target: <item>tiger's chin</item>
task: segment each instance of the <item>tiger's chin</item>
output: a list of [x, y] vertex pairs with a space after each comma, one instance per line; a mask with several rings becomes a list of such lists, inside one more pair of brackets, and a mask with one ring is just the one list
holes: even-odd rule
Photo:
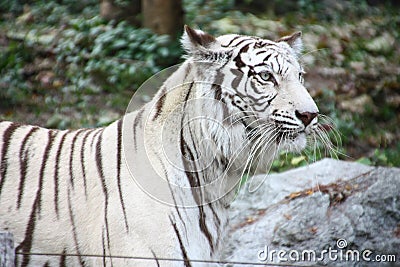
[[293, 152], [298, 153], [305, 149], [307, 145], [307, 141], [306, 134], [305, 132], [301, 132], [297, 134], [279, 138], [279, 136], [277, 140], [279, 148], [280, 151], [289, 152]]

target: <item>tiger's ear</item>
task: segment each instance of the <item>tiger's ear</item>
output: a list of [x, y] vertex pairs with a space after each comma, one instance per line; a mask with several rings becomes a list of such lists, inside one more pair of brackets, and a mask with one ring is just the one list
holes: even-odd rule
[[276, 42], [284, 42], [288, 44], [294, 51], [297, 56], [301, 55], [301, 54], [303, 47], [303, 43], [301, 37], [302, 33], [299, 31], [298, 31], [289, 36], [285, 36], [277, 40]]
[[183, 47], [187, 52], [190, 55], [197, 54], [199, 53], [208, 51], [208, 50], [213, 48], [214, 45], [218, 43], [218, 42], [215, 37], [207, 33], [200, 30], [195, 30], [186, 25], [184, 27], [184, 33], [181, 40]]

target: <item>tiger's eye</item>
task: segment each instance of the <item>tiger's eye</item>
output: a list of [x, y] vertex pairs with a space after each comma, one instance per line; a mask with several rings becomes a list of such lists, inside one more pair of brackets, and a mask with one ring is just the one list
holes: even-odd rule
[[272, 77], [272, 74], [268, 72], [264, 71], [265, 72], [262, 72], [259, 74], [260, 78], [264, 80], [265, 81], [271, 81]]

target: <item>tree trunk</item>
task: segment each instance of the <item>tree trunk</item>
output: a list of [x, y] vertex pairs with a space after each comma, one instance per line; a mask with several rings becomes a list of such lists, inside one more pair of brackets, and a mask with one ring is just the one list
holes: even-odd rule
[[100, 0], [100, 16], [106, 20], [113, 20], [120, 21], [124, 20], [135, 26], [140, 26], [141, 24], [140, 20], [138, 17], [141, 11], [141, 0], [130, 0], [130, 3], [122, 5], [118, 5], [115, 0]]
[[181, 0], [142, 0], [142, 8], [143, 26], [150, 29], [156, 33], [161, 34], [167, 34], [173, 37], [180, 35], [183, 30], [183, 13], [182, 4]]

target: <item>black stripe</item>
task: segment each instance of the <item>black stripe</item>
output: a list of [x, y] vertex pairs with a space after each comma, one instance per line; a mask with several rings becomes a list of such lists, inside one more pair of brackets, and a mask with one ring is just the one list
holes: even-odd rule
[[[183, 135], [183, 127], [182, 128], [181, 126], [180, 135], [180, 148], [183, 162], [185, 170], [189, 170], [190, 169], [187, 165], [187, 161], [188, 159], [192, 161], [193, 163], [194, 159], [193, 155], [191, 152], [188, 148]], [[193, 196], [198, 205], [201, 201], [197, 193], [196, 194], [195, 188], [199, 186], [198, 183], [196, 186], [196, 181], [191, 172], [187, 171], [185, 171], [186, 176], [188, 177], [189, 183], [190, 183]], [[189, 88], [184, 100], [184, 104], [182, 110], [184, 113], [189, 98], [191, 93], [192, 88], [194, 84], [194, 82], [192, 82]], [[181, 123], [182, 127], [184, 124], [184, 114], [182, 117]]]
[[187, 76], [189, 75], [192, 68], [191, 64], [187, 64], [186, 68], [184, 70], [185, 72], [183, 80], [185, 82], [187, 80]]
[[185, 266], [187, 267], [191, 267], [190, 261], [187, 254], [186, 250], [183, 244], [182, 239], [180, 235], [179, 230], [177, 228], [176, 223], [174, 223], [170, 216], [170, 221], [173, 227], [179, 243], [181, 251]]
[[[191, 189], [193, 196], [198, 206], [199, 210], [199, 225], [200, 229], [207, 239], [209, 243], [212, 253], [214, 250], [214, 246], [211, 234], [208, 229], [205, 220], [205, 215], [203, 207], [201, 202], [202, 200], [202, 194], [200, 186], [201, 186], [200, 182], [199, 173], [191, 171], [188, 165], [188, 158], [194, 164], [195, 157], [194, 157], [192, 152], [186, 142], [183, 133], [183, 127], [181, 127], [180, 136], [180, 148], [186, 176], [187, 176]], [[190, 87], [185, 98], [184, 103], [183, 111], [185, 111], [186, 105], [194, 82], [192, 82]], [[184, 125], [184, 116], [182, 116], [181, 125]], [[191, 140], [194, 142], [193, 136], [191, 136]], [[196, 193], [196, 189], [200, 191]], [[190, 130], [189, 128], [190, 134], [192, 134]], [[196, 145], [193, 143], [194, 147]]]
[[[229, 97], [231, 100], [232, 107], [233, 106], [237, 108], [244, 113], [247, 111], [243, 109], [243, 107], [235, 103], [237, 102], [233, 100], [234, 96], [233, 95], [229, 95]], [[241, 94], [237, 93], [239, 94], [236, 94], [236, 96], [241, 97]]]
[[274, 57], [275, 60], [277, 65], [278, 65], [278, 73], [281, 74], [281, 67], [282, 67], [278, 60], [279, 54], [276, 54]]
[[21, 206], [21, 204], [23, 196], [26, 177], [29, 159], [28, 151], [25, 151], [25, 147], [29, 139], [33, 134], [35, 132], [40, 128], [36, 127], [32, 127], [28, 133], [25, 136], [22, 142], [20, 151], [19, 155], [20, 161], [20, 181], [18, 189], [17, 208], [18, 210]]
[[216, 76], [215, 77], [214, 83], [212, 83], [220, 86], [224, 83], [223, 82], [225, 77], [224, 73], [220, 72], [217, 72]]
[[60, 257], [60, 262], [59, 266], [62, 267], [67, 267], [66, 260], [66, 248], [64, 248], [62, 253]]
[[185, 140], [184, 141], [183, 130], [183, 126], [180, 132], [180, 149], [182, 157], [183, 165], [184, 165], [185, 173], [188, 179], [192, 192], [192, 193], [197, 205], [201, 205], [201, 199], [199, 199], [199, 196], [195, 190], [197, 188], [200, 186], [199, 178], [196, 174], [196, 178], [195, 176], [195, 172], [190, 171], [190, 166], [188, 166], [188, 160], [190, 160], [190, 162], [194, 162], [195, 159]]
[[89, 135], [94, 131], [93, 129], [89, 129], [86, 133], [84, 137], [83, 137], [80, 154], [81, 165], [83, 177], [84, 188], [85, 194], [86, 199], [87, 197], [87, 182], [86, 178], [85, 161], [85, 150], [87, 150], [86, 146], [86, 142]]
[[[251, 87], [251, 88], [257, 95], [261, 95], [261, 97], [257, 99], [256, 99], [253, 97], [250, 98], [256, 102], [264, 98], [265, 90], [264, 88], [264, 92], [262, 86], [259, 91], [258, 87], [257, 89], [256, 83], [253, 79], [250, 83]], [[263, 85], [264, 85], [268, 84], [266, 82], [261, 80], [256, 76], [255, 79], [256, 77], [257, 82], [258, 82]], [[247, 95], [250, 97], [250, 95], [248, 93]], [[247, 86], [247, 83], [246, 84]]]
[[237, 39], [243, 37], [243, 36], [238, 35], [234, 37], [233, 37], [230, 42], [226, 45], [220, 45], [223, 47], [228, 47]]
[[[289, 71], [289, 69], [287, 66], [283, 72], [283, 76], [286, 76], [288, 71]], [[300, 78], [299, 76], [299, 81], [301, 81]]]
[[237, 56], [232, 60], [235, 61], [236, 67], [239, 69], [247, 65], [242, 61], [241, 56], [241, 54], [247, 52], [249, 48], [249, 44], [248, 44], [246, 45], [240, 49], [239, 54], [238, 52]]
[[57, 218], [59, 218], [59, 201], [58, 203], [59, 195], [59, 170], [60, 158], [63, 146], [66, 136], [69, 132], [70, 131], [66, 131], [63, 136], [62, 136], [60, 141], [59, 146], [56, 153], [55, 164], [54, 183], [54, 202], [55, 210]]
[[[250, 41], [254, 41], [254, 39], [249, 38], [245, 38], [243, 39], [233, 46], [235, 47], [239, 47], [243, 42]], [[247, 46], [249, 45], [248, 43]]]
[[214, 98], [219, 101], [222, 97], [222, 90], [221, 86], [223, 83], [224, 78], [224, 74], [218, 71], [214, 81], [212, 85], [212, 89], [214, 92]]
[[267, 54], [266, 59], [265, 57], [263, 61], [265, 64], [266, 60], [267, 62], [268, 60], [272, 55], [272, 53], [268, 55]]
[[[245, 95], [249, 95], [248, 88], [248, 82], [252, 74], [251, 72], [252, 70], [250, 69], [248, 73], [247, 78], [244, 84], [245, 87], [244, 88]], [[250, 80], [250, 83], [252, 83], [252, 80]]]
[[80, 129], [74, 133], [74, 136], [71, 142], [70, 154], [69, 163], [69, 168], [70, 182], [72, 186], [72, 189], [74, 189], [74, 185], [73, 164], [73, 156], [75, 151], [75, 147], [76, 141], [78, 137], [82, 132], [86, 130], [87, 129]]
[[[240, 97], [244, 102], [247, 102], [243, 100], [243, 99], [247, 98], [252, 100], [254, 102], [252, 103], [258, 104], [262, 104], [266, 102], [268, 101], [265, 101], [265, 94], [262, 94], [262, 95], [256, 93], [257, 95], [261, 95], [260, 96], [261, 97], [257, 98], [249, 94], [247, 95], [242, 94], [239, 92], [237, 92], [236, 96]], [[232, 101], [234, 96], [232, 96], [231, 95]], [[253, 87], [252, 89], [254, 89]]]
[[[298, 126], [298, 124], [287, 121], [278, 120], [274, 120], [277, 122], [285, 125], [294, 126]], [[288, 129], [292, 129], [287, 127], [286, 127]]]
[[270, 106], [272, 101], [276, 98], [278, 94], [276, 94], [266, 102], [269, 104], [267, 105]]
[[[222, 240], [220, 239], [221, 233], [220, 227], [221, 225], [221, 221], [213, 206], [212, 207], [213, 203], [209, 203], [208, 206], [210, 209], [213, 215], [214, 220], [214, 224], [215, 224], [217, 230], [215, 238], [216, 241], [216, 245], [218, 245], [218, 240]], [[218, 204], [217, 202], [216, 204]]]
[[253, 66], [251, 66], [254, 71], [255, 66], [256, 67], [263, 66], [267, 66], [265, 62], [263, 60], [263, 62], [256, 64]]
[[[36, 224], [36, 217], [40, 212], [41, 199], [41, 195], [43, 187], [44, 172], [49, 153], [52, 146], [54, 137], [53, 133], [50, 129], [48, 132], [48, 141], [43, 155], [40, 172], [38, 188], [36, 193], [36, 197], [34, 201], [29, 219], [25, 233], [24, 240], [16, 247], [16, 251], [22, 250], [23, 253], [27, 253], [31, 251], [33, 240], [33, 236]], [[23, 257], [22, 266], [26, 266], [29, 264], [30, 258], [29, 254], [25, 254]]]
[[161, 95], [157, 100], [156, 105], [156, 109], [155, 114], [152, 120], [154, 121], [161, 113], [162, 108], [164, 104], [166, 97], [166, 93], [167, 91], [165, 87], [162, 87], [161, 90], [160, 95]]
[[230, 124], [229, 125], [231, 124], [232, 116], [230, 116], [230, 113], [226, 103], [226, 100], [223, 98], [221, 98], [221, 103], [223, 115], [223, 121], [221, 122], [226, 123]]
[[100, 133], [101, 132], [102, 132], [104, 128], [96, 128], [98, 129], [93, 129], [93, 132], [91, 133], [95, 132], [92, 137], [92, 139], [90, 145], [93, 150], [94, 142], [96, 139], [96, 138]]
[[[102, 138], [102, 134], [98, 137], [96, 147], [96, 152], [95, 157], [97, 169], [99, 174], [103, 190], [103, 192], [106, 198], [106, 203], [108, 203], [108, 193], [106, 185], [105, 178], [102, 165], [102, 157], [101, 150]], [[102, 133], [104, 132], [102, 131], [101, 131]]]
[[215, 211], [212, 205], [212, 203], [209, 203], [208, 205], [211, 210], [215, 220], [216, 220], [216, 225], [218, 230], [220, 228], [218, 227], [222, 224], [221, 223], [220, 219], [218, 215]]
[[164, 171], [164, 176], [168, 184], [171, 194], [173, 200], [175, 205], [175, 209], [179, 218], [180, 218], [181, 222], [185, 229], [185, 230], [187, 234], [187, 230], [185, 221], [182, 216], [180, 211], [179, 210], [177, 202], [175, 196], [175, 192], [174, 192], [170, 182], [166, 168], [159, 155], [155, 154], [161, 166]]
[[85, 267], [85, 263], [81, 255], [81, 254], [78, 241], [76, 229], [74, 215], [72, 210], [72, 206], [71, 199], [70, 191], [69, 188], [67, 193], [68, 195], [68, 207], [71, 225], [72, 227], [72, 232], [76, 250], [79, 260], [81, 266]]
[[[199, 212], [199, 226], [202, 233], [204, 234], [208, 241], [212, 252], [214, 252], [214, 246], [212, 236], [206, 225], [204, 209], [203, 205], [201, 202], [203, 197], [202, 196], [200, 180], [198, 172], [194, 172], [189, 170], [187, 160], [190, 159], [192, 163], [195, 159], [192, 152], [185, 141], [183, 134], [183, 129], [181, 129], [180, 136], [180, 145], [181, 153], [186, 175], [190, 184], [192, 193], [195, 200], [198, 206]], [[197, 193], [196, 188], [198, 191]]]
[[[103, 128], [97, 140], [96, 148], [96, 152], [95, 156], [96, 164], [100, 179], [104, 196], [105, 197], [104, 210], [105, 230], [106, 232], [107, 244], [109, 252], [111, 252], [110, 247], [110, 239], [109, 230], [108, 217], [108, 213], [109, 195], [103, 170], [102, 161], [102, 155], [101, 151]], [[105, 262], [105, 257], [103, 260], [104, 264]], [[112, 257], [111, 260], [111, 265], [113, 265], [112, 262]]]
[[222, 95], [222, 90], [220, 85], [212, 85], [212, 91], [214, 91], [214, 98], [219, 101], [220, 99], [221, 101]]
[[125, 225], [127, 234], [129, 231], [129, 229], [127, 217], [126, 210], [123, 198], [122, 190], [121, 185], [121, 174], [122, 154], [122, 127], [123, 119], [118, 120], [117, 129], [117, 181], [119, 194], [120, 200], [121, 205], [124, 217]]
[[201, 205], [199, 207], [199, 212], [200, 216], [199, 221], [199, 225], [200, 229], [207, 239], [209, 243], [211, 250], [211, 252], [214, 252], [214, 246], [212, 236], [210, 232], [207, 227], [206, 222], [205, 220], [206, 216], [204, 212], [204, 207], [205, 206]]
[[160, 264], [158, 259], [156, 255], [152, 249], [151, 252], [156, 262], [157, 266], [158, 267], [160, 267]]
[[[192, 126], [191, 128], [189, 123], [188, 126], [188, 131], [190, 135], [190, 141], [191, 139], [192, 143], [193, 152], [189, 146], [186, 147], [191, 155], [192, 162], [199, 159], [199, 155], [196, 148], [197, 148], [197, 143], [193, 140], [195, 140], [194, 137], [192, 130]], [[199, 176], [197, 175], [197, 183], [199, 187], [201, 184], [199, 178]], [[197, 170], [197, 168], [193, 168], [196, 170]], [[203, 191], [200, 191], [200, 195], [201, 193]], [[196, 174], [197, 174], [199, 173], [197, 171]], [[196, 163], [194, 162], [193, 162], [194, 164]]]
[[[185, 109], [189, 98], [191, 93], [192, 87], [193, 89], [194, 82], [195, 81], [191, 82], [190, 86], [189, 87], [184, 100], [184, 104], [182, 109], [184, 110]], [[182, 119], [183, 121], [183, 118]]]
[[293, 117], [288, 115], [282, 114], [278, 114], [275, 116], [285, 118], [292, 120], [293, 120]]
[[21, 126], [22, 125], [20, 125], [16, 123], [11, 123], [4, 132], [3, 135], [3, 139], [2, 141], [3, 145], [1, 153], [1, 157], [0, 178], [0, 196], [4, 185], [6, 178], [8, 163], [8, 159], [7, 154], [8, 150], [11, 140], [12, 135], [15, 131], [15, 130]]
[[106, 250], [105, 242], [104, 238], [105, 240], [104, 231], [103, 229], [102, 234], [102, 240], [103, 256], [103, 266], [106, 266]]
[[138, 127], [144, 112], [144, 110], [142, 109], [137, 112], [139, 113], [137, 113], [133, 123], [133, 130], [134, 146], [134, 147], [137, 152], [137, 137], [136, 139], [137, 133], [137, 127]]
[[42, 203], [41, 193], [43, 182], [45, 169], [47, 164], [47, 160], [48, 160], [51, 148], [52, 148], [55, 136], [58, 132], [57, 131], [49, 130], [48, 133], [48, 142], [45, 149], [41, 163], [41, 166], [39, 174], [39, 189], [37, 189], [41, 191], [37, 191], [40, 193], [38, 203], [38, 209], [39, 215], [41, 212], [41, 201]]
[[231, 85], [233, 89], [237, 89], [244, 75], [244, 74], [241, 70], [235, 69], [231, 69], [231, 72], [235, 77], [232, 81]]

